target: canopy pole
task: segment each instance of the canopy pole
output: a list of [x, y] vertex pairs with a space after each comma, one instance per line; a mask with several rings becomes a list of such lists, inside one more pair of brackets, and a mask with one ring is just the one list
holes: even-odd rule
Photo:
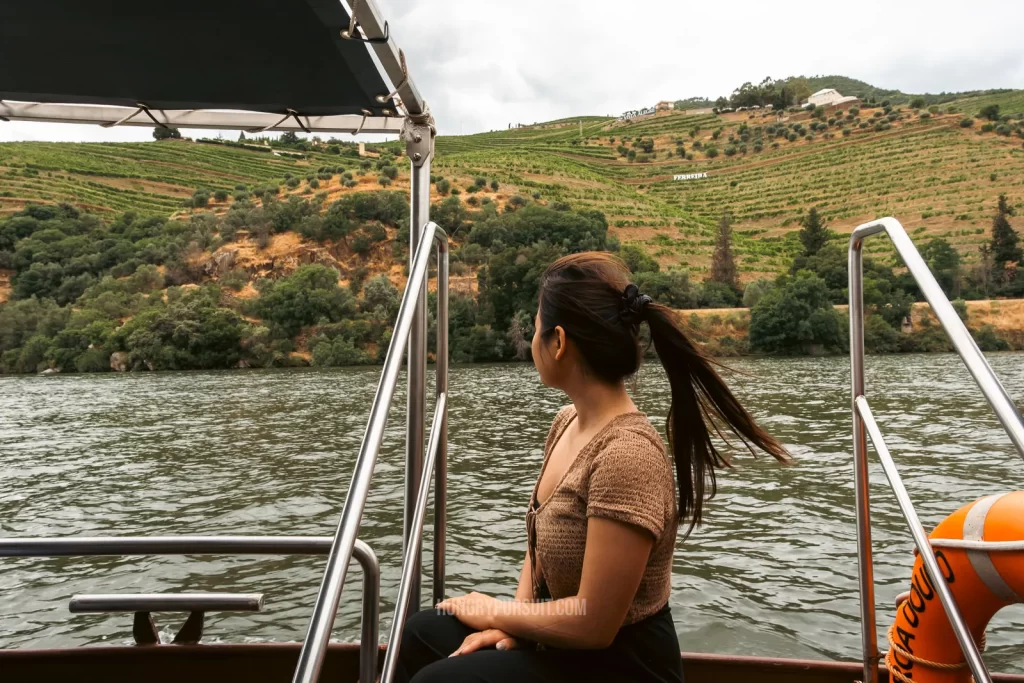
[[[422, 294], [415, 310], [407, 352], [408, 382], [405, 487], [403, 537], [403, 554], [413, 541], [415, 508], [422, 476], [426, 414], [427, 284], [424, 279]], [[430, 116], [406, 118], [402, 133], [411, 166], [410, 201], [410, 261], [418, 249], [423, 227], [430, 221], [430, 169], [433, 156], [435, 130]], [[421, 576], [420, 557], [414, 558], [414, 568], [410, 585], [408, 614], [421, 610]]]

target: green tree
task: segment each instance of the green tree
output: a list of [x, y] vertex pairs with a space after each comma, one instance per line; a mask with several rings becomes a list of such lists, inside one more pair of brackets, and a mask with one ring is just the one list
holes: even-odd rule
[[1010, 224], [1008, 218], [1014, 213], [1009, 206], [1005, 195], [1001, 194], [998, 199], [997, 212], [993, 221], [991, 245], [992, 254], [997, 275], [1004, 274], [1007, 263], [1020, 261], [1022, 257], [1022, 251], [1019, 245], [1019, 235]]
[[723, 284], [738, 293], [740, 291], [735, 261], [733, 256], [731, 239], [732, 231], [728, 215], [723, 212], [717, 227], [715, 251], [713, 253], [711, 265], [711, 280]]
[[698, 306], [697, 296], [690, 282], [688, 273], [684, 271], [657, 272], [651, 271], [635, 273], [633, 278], [634, 282], [643, 293], [651, 296], [654, 301], [678, 309], [692, 309]]
[[619, 252], [619, 256], [633, 274], [644, 272], [658, 272], [660, 268], [658, 262], [639, 246], [630, 244], [622, 247]]
[[757, 280], [749, 283], [744, 289], [742, 301], [743, 307], [752, 308], [758, 304], [765, 294], [767, 294], [773, 287], [772, 282], [762, 277]]
[[332, 268], [317, 264], [300, 266], [293, 274], [275, 281], [261, 281], [256, 285], [261, 295], [252, 304], [254, 312], [264, 320], [278, 326], [289, 336], [295, 336], [303, 327], [315, 324], [323, 318], [333, 323], [355, 312], [355, 304], [351, 295], [338, 285], [338, 272]]
[[802, 222], [803, 227], [799, 233], [799, 238], [804, 248], [804, 255], [809, 257], [815, 255], [828, 241], [833, 236], [831, 232], [824, 223], [819, 215], [816, 207], [812, 207]]
[[211, 286], [185, 295], [178, 300], [146, 311], [128, 321], [114, 334], [113, 343], [116, 348], [128, 352], [133, 364], [157, 370], [173, 370], [227, 368], [236, 365], [241, 355], [241, 343], [244, 321], [231, 310], [218, 307], [219, 288]]
[[153, 138], [157, 141], [171, 139], [181, 139], [181, 133], [177, 128], [171, 127], [155, 127], [152, 132]]
[[960, 294], [960, 268], [961, 258], [959, 252], [946, 240], [942, 238], [932, 238], [921, 247], [921, 255], [927, 264], [948, 298], [957, 298]]
[[802, 271], [792, 278], [784, 278], [780, 285], [761, 298], [751, 312], [750, 341], [754, 349], [769, 353], [809, 353], [816, 350], [833, 351], [841, 350], [845, 346], [840, 319], [830, 300], [828, 287], [822, 279], [807, 271]]
[[382, 274], [369, 280], [363, 288], [364, 298], [361, 306], [364, 311], [371, 312], [376, 316], [391, 323], [398, 310], [400, 303], [400, 294], [395, 286], [386, 275]]

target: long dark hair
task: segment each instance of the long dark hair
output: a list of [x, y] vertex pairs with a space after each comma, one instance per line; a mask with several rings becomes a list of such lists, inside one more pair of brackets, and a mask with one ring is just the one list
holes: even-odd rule
[[758, 448], [787, 463], [790, 458], [781, 444], [757, 425], [715, 370], [716, 363], [684, 334], [678, 315], [670, 308], [653, 302], [629, 282], [629, 270], [621, 260], [605, 252], [586, 252], [563, 257], [548, 267], [542, 279], [539, 297], [541, 335], [547, 339], [559, 325], [581, 354], [587, 371], [600, 380], [614, 385], [638, 372], [644, 351], [640, 343], [639, 326], [643, 321], [648, 323], [652, 342], [669, 378], [672, 398], [666, 428], [675, 463], [679, 494], [679, 519], [690, 519], [689, 530], [701, 522], [704, 501], [716, 495], [715, 468], [731, 466], [728, 459], [713, 445], [712, 432], [724, 440], [722, 428], [732, 432], [753, 455]]

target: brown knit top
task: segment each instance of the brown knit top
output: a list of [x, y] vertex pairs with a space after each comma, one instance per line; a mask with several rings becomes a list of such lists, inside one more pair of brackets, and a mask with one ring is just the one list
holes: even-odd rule
[[[528, 549], [532, 567], [534, 599], [561, 599], [578, 594], [582, 572], [589, 516], [604, 517], [628, 523], [649, 531], [655, 538], [645, 571], [623, 624], [632, 624], [654, 614], [667, 603], [671, 589], [671, 570], [678, 523], [673, 474], [663, 440], [643, 413], [634, 412], [616, 416], [579, 453], [543, 504], [538, 504], [536, 484], [527, 515]], [[556, 443], [576, 416], [575, 408], [568, 406], [557, 414], [547, 438], [541, 477]]]

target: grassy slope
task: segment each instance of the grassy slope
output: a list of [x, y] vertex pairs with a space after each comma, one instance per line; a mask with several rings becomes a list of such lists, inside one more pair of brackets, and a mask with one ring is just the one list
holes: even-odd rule
[[[735, 247], [744, 280], [780, 271], [796, 249], [797, 217], [811, 205], [819, 205], [835, 229], [843, 231], [879, 215], [897, 215], [914, 235], [943, 235], [970, 255], [986, 237], [996, 195], [1004, 191], [1015, 205], [1024, 205], [1024, 150], [1018, 137], [1007, 138], [958, 128], [960, 117], [996, 102], [1008, 113], [1024, 110], [1024, 90], [1006, 93], [966, 98], [953, 103], [962, 113], [941, 115], [924, 122], [913, 116], [884, 132], [855, 129], [850, 138], [825, 139], [782, 141], [779, 148], [710, 160], [696, 150], [692, 162], [665, 156], [679, 137], [692, 152], [691, 129], [700, 126], [697, 138], [708, 144], [712, 130], [724, 127], [719, 149], [742, 122], [751, 126], [772, 124], [774, 116], [670, 114], [624, 124], [605, 117], [578, 117], [521, 129], [438, 139], [434, 173], [464, 188], [477, 174], [500, 180], [502, 188], [491, 196], [500, 204], [512, 194], [540, 193], [541, 201], [562, 200], [603, 211], [621, 241], [642, 243], [664, 266], [686, 268], [701, 278], [711, 256], [715, 220], [725, 209], [735, 216]], [[280, 180], [287, 173], [302, 177], [325, 165], [355, 167], [354, 159], [315, 154], [302, 161], [252, 151], [193, 143], [168, 141], [157, 143], [110, 144], [0, 143], [0, 213], [18, 210], [28, 201], [70, 201], [96, 212], [114, 212], [129, 209], [165, 214], [176, 211], [195, 188], [225, 189]], [[655, 138], [657, 157], [652, 163], [628, 163], [614, 151], [623, 136]], [[707, 180], [675, 182], [673, 173], [708, 172]], [[334, 179], [327, 188], [332, 199], [346, 191]], [[369, 173], [358, 190], [375, 189], [375, 172]], [[405, 168], [392, 189], [408, 188]]]

